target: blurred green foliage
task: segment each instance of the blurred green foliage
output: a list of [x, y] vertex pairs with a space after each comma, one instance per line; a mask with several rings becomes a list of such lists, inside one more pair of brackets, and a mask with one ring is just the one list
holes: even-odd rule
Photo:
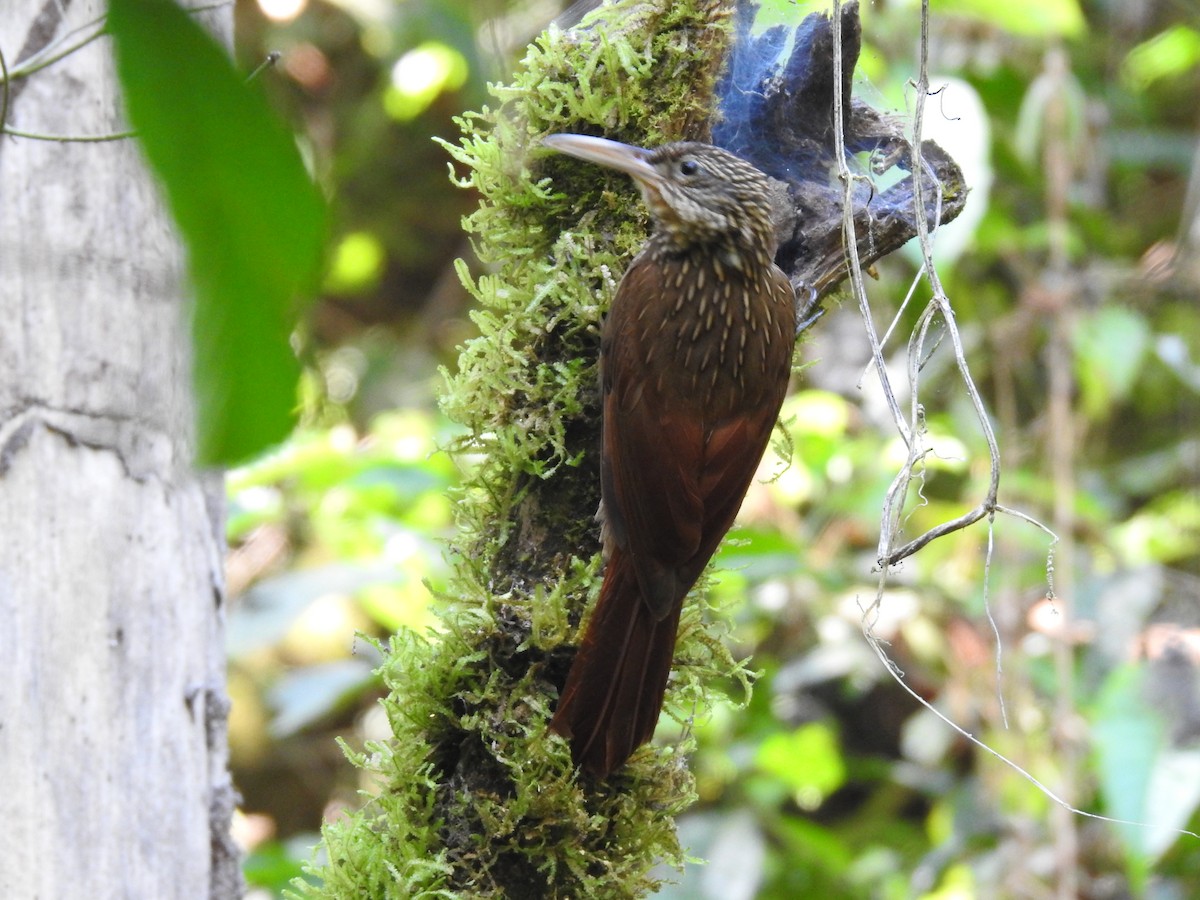
[[[960, 4], [933, 4], [934, 82], [954, 74], [973, 90], [988, 118], [962, 130], [987, 135], [971, 202], [984, 208], [974, 236], [941, 272], [1003, 448], [1002, 504], [1052, 522], [1063, 480], [1053, 456], [1056, 357], [1065, 354], [1072, 431], [1072, 596], [1047, 601], [1059, 565], [1044, 531], [1007, 516], [930, 544], [892, 576], [874, 630], [919, 697], [1080, 808], [1150, 824], [1146, 828], [1073, 818], [1078, 896], [1184, 897], [1200, 879], [1200, 853], [1174, 829], [1200, 827], [1200, 603], [1200, 273], [1196, 265], [1196, 206], [1185, 198], [1196, 145], [1194, 27], [1183, 8], [1154, 4]], [[437, 365], [454, 365], [454, 347], [475, 332], [452, 260], [470, 255], [458, 222], [475, 204], [446, 180], [446, 155], [428, 138], [456, 133], [450, 117], [479, 104], [484, 79], [503, 76], [543, 21], [519, 4], [409, 3], [380, 6], [314, 1], [296, 19], [273, 23], [248, 1], [239, 6], [239, 54], [248, 69], [270, 48], [285, 54], [267, 89], [300, 125], [306, 152], [333, 202], [337, 233], [324, 294], [306, 328], [311, 338], [302, 427], [287, 444], [229, 476], [232, 735], [252, 882], [270, 894], [289, 883], [324, 817], [357, 805], [361, 774], [347, 766], [333, 736], [358, 749], [387, 736], [372, 646], [355, 635], [385, 638], [397, 627], [432, 628], [452, 515], [445, 496], [474, 460], [439, 453], [457, 434], [434, 406]], [[1052, 801], [1018, 773], [966, 741], [900, 688], [862, 637], [862, 609], [875, 595], [880, 504], [904, 453], [873, 392], [852, 308], [820, 323], [783, 416], [785, 458], [769, 454], [712, 579], [711, 598], [733, 623], [733, 650], [761, 673], [747, 708], [724, 704], [691, 724], [698, 805], [678, 822], [683, 845], [708, 864], [688, 864], [664, 897], [1034, 897], [1052, 893], [1064, 826]], [[911, 536], [978, 503], [988, 478], [986, 453], [943, 347], [927, 361], [921, 400], [933, 454], [905, 514]], [[874, 103], [911, 111], [919, 4], [904, 2], [863, 9], [869, 78], [856, 89]], [[914, 268], [899, 257], [884, 263], [869, 290], [878, 323], [896, 316]], [[927, 119], [959, 116], [955, 92], [929, 98]], [[1065, 183], [1056, 183], [1045, 159], [1061, 149], [1070, 161]], [[890, 348], [899, 355], [917, 312], [904, 310]], [[1047, 81], [1051, 54], [1065, 53], [1067, 78]], [[676, 742], [682, 727], [664, 718], [658, 740]], [[767, 4], [778, 21], [792, 5]], [[477, 285], [488, 273], [469, 261]]]

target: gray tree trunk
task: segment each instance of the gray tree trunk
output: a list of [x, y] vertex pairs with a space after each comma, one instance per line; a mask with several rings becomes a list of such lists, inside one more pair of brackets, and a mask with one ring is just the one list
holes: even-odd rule
[[[221, 479], [193, 471], [188, 302], [180, 248], [135, 143], [55, 143], [0, 136], [0, 817], [6, 836], [0, 859], [0, 892], [6, 898], [227, 898], [241, 895], [238, 861], [227, 834], [234, 797], [227, 770]], [[109, 42], [103, 38], [50, 67], [11, 84], [8, 122], [13, 128], [55, 134], [102, 134], [123, 128]], [[91, 0], [5, 0], [0, 41], [9, 69], [105, 11]]]

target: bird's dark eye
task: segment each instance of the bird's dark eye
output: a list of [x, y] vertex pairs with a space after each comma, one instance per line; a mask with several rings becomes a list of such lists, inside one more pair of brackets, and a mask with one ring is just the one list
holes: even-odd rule
[[691, 176], [697, 174], [701, 169], [700, 164], [694, 160], [686, 159], [680, 163], [679, 170], [682, 175], [687, 176]]

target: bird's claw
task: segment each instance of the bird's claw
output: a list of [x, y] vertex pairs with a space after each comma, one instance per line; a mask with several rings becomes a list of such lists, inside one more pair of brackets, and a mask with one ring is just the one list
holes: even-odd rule
[[808, 295], [802, 306], [798, 301], [796, 318], [797, 322], [795, 333], [797, 337], [813, 325], [825, 314], [826, 310], [823, 306], [818, 305], [819, 294], [813, 285], [804, 284], [808, 291]]

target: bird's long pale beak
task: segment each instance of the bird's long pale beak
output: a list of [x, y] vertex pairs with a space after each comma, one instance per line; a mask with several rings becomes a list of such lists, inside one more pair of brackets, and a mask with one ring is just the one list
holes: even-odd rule
[[642, 148], [602, 138], [575, 134], [554, 134], [543, 138], [543, 144], [552, 149], [580, 159], [621, 171], [633, 177], [640, 187], [657, 192], [663, 181], [663, 175], [648, 162], [650, 152]]

